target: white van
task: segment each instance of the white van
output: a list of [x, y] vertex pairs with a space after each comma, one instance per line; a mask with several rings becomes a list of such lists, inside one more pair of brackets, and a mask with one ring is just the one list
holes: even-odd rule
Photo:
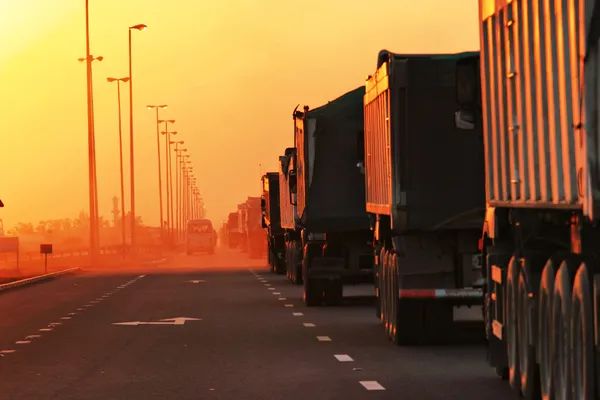
[[199, 251], [204, 251], [214, 255], [217, 238], [217, 233], [214, 229], [211, 221], [207, 219], [198, 219], [196, 220], [190, 220], [187, 222], [186, 239], [186, 251], [188, 255], [192, 254]]

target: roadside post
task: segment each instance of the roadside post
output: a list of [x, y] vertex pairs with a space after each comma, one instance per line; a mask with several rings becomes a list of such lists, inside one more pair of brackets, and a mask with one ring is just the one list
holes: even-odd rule
[[48, 271], [47, 264], [47, 260], [48, 254], [52, 254], [53, 252], [53, 245], [51, 244], [40, 244], [40, 253], [43, 254], [44, 254], [44, 258], [45, 272], [47, 275]]

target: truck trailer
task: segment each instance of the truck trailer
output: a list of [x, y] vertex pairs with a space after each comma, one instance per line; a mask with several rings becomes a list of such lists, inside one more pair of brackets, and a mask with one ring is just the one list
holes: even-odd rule
[[268, 172], [261, 177], [263, 193], [261, 197], [262, 221], [262, 226], [265, 230], [267, 243], [267, 257], [271, 272], [281, 274], [286, 271], [285, 262], [285, 244], [284, 231], [281, 225], [280, 210], [279, 176], [278, 172]]
[[241, 239], [241, 235], [239, 231], [238, 212], [231, 212], [228, 216], [227, 225], [228, 247], [231, 249], [237, 249], [240, 245]]
[[279, 156], [279, 169], [278, 173], [279, 181], [279, 196], [281, 227], [284, 231], [284, 238], [285, 246], [284, 257], [286, 269], [286, 275], [289, 280], [295, 284], [302, 284], [302, 252], [301, 229], [296, 218], [297, 212], [297, 206], [295, 202], [292, 198], [297, 189], [296, 164], [296, 148], [286, 148], [283, 156]]
[[244, 230], [246, 235], [247, 248], [250, 258], [259, 258], [264, 254], [265, 248], [265, 239], [261, 221], [262, 217], [261, 204], [261, 197], [248, 197], [245, 203], [245, 212], [243, 215]]
[[[444, 116], [456, 108], [455, 73], [457, 59], [468, 57], [475, 53], [451, 55], [403, 55], [381, 50], [375, 74], [367, 78], [364, 100], [364, 176], [366, 188], [366, 209], [371, 215], [376, 260], [375, 283], [378, 316], [384, 325], [387, 335], [398, 345], [431, 344], [445, 341], [454, 324], [456, 308], [460, 306], [483, 306], [481, 254], [477, 246], [485, 213], [483, 136], [480, 129], [467, 134], [457, 130], [453, 120]], [[481, 321], [483, 313], [475, 313]]]
[[294, 172], [296, 183], [295, 188], [290, 189], [296, 213], [295, 217], [300, 229], [302, 279], [304, 284], [303, 299], [307, 306], [340, 303], [343, 297], [343, 284], [373, 282], [373, 254], [369, 218], [365, 208], [365, 180], [356, 166], [362, 157], [363, 117], [362, 96], [364, 92], [363, 85], [318, 108], [311, 110], [305, 105], [302, 111], [294, 110], [294, 141], [297, 157]]
[[531, 1], [493, 2], [479, 0], [480, 39], [481, 57], [463, 60], [457, 64], [457, 101], [456, 124], [464, 130], [457, 137], [482, 124], [484, 130], [487, 209], [481, 237], [486, 284], [484, 290], [488, 361], [516, 392], [527, 398], [592, 399], [599, 394], [600, 370], [600, 296], [600, 265], [596, 254], [600, 240], [600, 178], [598, 136], [598, 94], [600, 5], [596, 3]]
[[243, 252], [247, 252], [248, 248], [246, 224], [246, 215], [247, 211], [246, 202], [244, 202], [237, 205], [237, 223], [239, 235], [239, 243], [238, 248]]

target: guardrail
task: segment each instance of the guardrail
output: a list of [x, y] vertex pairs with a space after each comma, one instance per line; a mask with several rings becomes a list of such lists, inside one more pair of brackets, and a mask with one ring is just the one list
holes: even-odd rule
[[[64, 250], [55, 247], [52, 254], [48, 254], [48, 260], [72, 257], [82, 257], [89, 256], [89, 248], [66, 249]], [[100, 255], [104, 255], [129, 254], [130, 250], [130, 246], [117, 245], [113, 246], [100, 247]], [[40, 254], [39, 250], [37, 251], [20, 251], [18, 255], [19, 262], [38, 261], [44, 260], [44, 254]], [[0, 268], [2, 268], [2, 264], [16, 264], [17, 260], [17, 253], [0, 253]], [[146, 253], [154, 253], [159, 254], [161, 251], [160, 246], [144, 246], [139, 249]]]

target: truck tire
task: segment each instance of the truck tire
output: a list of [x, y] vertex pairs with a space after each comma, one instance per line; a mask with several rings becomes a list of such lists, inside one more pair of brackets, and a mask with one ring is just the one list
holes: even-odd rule
[[400, 270], [402, 261], [394, 254], [390, 261], [390, 277], [393, 281], [391, 288], [392, 293], [389, 300], [392, 304], [390, 308], [391, 315], [390, 320], [390, 333], [392, 341], [399, 346], [413, 345], [428, 345], [446, 343], [452, 330], [453, 320], [453, 306], [442, 301], [431, 299], [400, 299], [398, 293], [402, 286]]
[[295, 285], [299, 285], [303, 284], [303, 262], [299, 260], [303, 253], [299, 249], [299, 243], [296, 241], [292, 241], [292, 258], [293, 262], [292, 271], [292, 281]]
[[534, 336], [537, 330], [534, 327], [537, 320], [537, 311], [527, 289], [531, 288], [533, 292], [533, 298], [537, 298], [537, 294], [539, 289], [540, 275], [533, 273], [534, 270], [539, 271], [541, 263], [538, 254], [526, 254], [521, 261], [521, 271], [524, 273], [519, 273], [517, 285], [517, 309], [518, 313], [517, 322], [518, 361], [520, 376], [520, 386], [523, 397], [528, 400], [539, 399], [540, 395], [539, 369], [536, 361], [535, 342], [530, 343], [530, 338]]
[[554, 291], [556, 271], [563, 259], [555, 256], [550, 258], [543, 269], [538, 299], [538, 341], [537, 346], [540, 363], [540, 390], [543, 399], [550, 399], [554, 391], [554, 387], [552, 375], [553, 366], [552, 347], [552, 323], [552, 300]]
[[324, 292], [325, 303], [330, 306], [336, 306], [342, 304], [343, 300], [343, 283], [341, 279], [331, 280], [325, 281], [325, 294]]
[[[378, 254], [375, 254], [377, 262], [375, 264], [373, 269], [374, 273], [374, 283], [376, 295], [375, 304], [376, 302], [376, 317], [381, 320], [381, 315], [382, 311], [381, 306], [381, 263], [385, 256], [385, 249], [381, 248]], [[377, 249], [374, 251], [377, 252]]]
[[514, 392], [520, 393], [520, 381], [519, 360], [518, 351], [519, 347], [517, 331], [518, 309], [518, 281], [520, 273], [520, 268], [519, 261], [514, 254], [509, 261], [507, 274], [506, 293], [506, 341], [508, 361], [509, 377], [509, 383]]
[[594, 319], [592, 301], [591, 276], [585, 264], [582, 263], [576, 275], [573, 287], [571, 323], [570, 327], [571, 347], [572, 351], [571, 355], [572, 379], [571, 384], [575, 399], [592, 399], [594, 395], [595, 380], [594, 371]]
[[325, 299], [325, 291], [328, 289], [325, 281], [321, 279], [310, 277], [311, 264], [313, 259], [320, 256], [323, 247], [317, 243], [307, 243], [304, 247], [302, 261], [302, 270], [301, 274], [303, 281], [303, 298], [305, 305], [309, 307], [321, 305]]
[[569, 363], [571, 361], [570, 334], [572, 298], [572, 291], [575, 273], [579, 264], [574, 257], [568, 257], [561, 265], [556, 275], [552, 304], [552, 339], [554, 359], [557, 363], [552, 369], [553, 373], [552, 380], [554, 387], [555, 398], [560, 399], [566, 399], [570, 398], [571, 385], [571, 377]]

